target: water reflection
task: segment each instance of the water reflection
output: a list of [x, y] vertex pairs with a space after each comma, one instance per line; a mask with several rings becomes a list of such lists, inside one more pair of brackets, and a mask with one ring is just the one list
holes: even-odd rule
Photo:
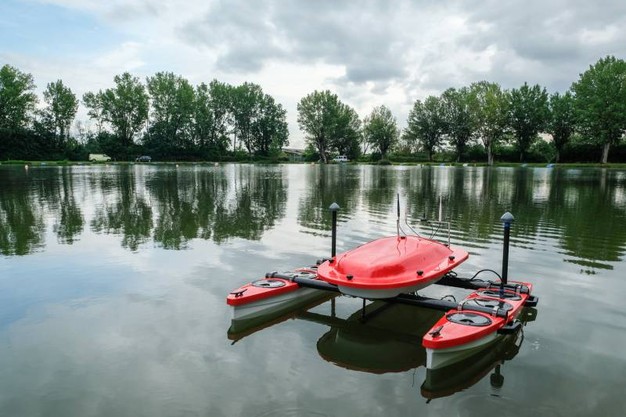
[[[441, 312], [412, 306], [392, 304], [381, 301], [376, 301], [364, 306], [344, 319], [337, 314], [335, 303], [346, 301], [345, 297], [334, 297], [329, 301], [322, 300], [279, 316], [267, 316], [241, 321], [233, 321], [227, 337], [235, 342], [260, 331], [264, 331], [289, 319], [295, 319], [320, 324], [330, 329], [317, 339], [317, 352], [323, 359], [345, 369], [376, 374], [404, 372], [426, 366], [426, 351], [421, 345], [422, 337], [441, 316]], [[433, 370], [428, 369], [421, 387], [421, 395], [429, 400], [451, 395], [470, 387], [489, 375], [492, 388], [497, 391], [504, 385], [503, 364], [517, 356], [523, 341], [523, 328], [516, 333], [500, 337], [497, 342], [450, 366]], [[537, 316], [537, 309], [524, 307], [518, 318], [524, 325], [535, 320]]]
[[84, 224], [84, 217], [80, 206], [73, 192], [74, 189], [73, 178], [69, 169], [62, 169], [60, 175], [60, 186], [58, 198], [59, 203], [58, 214], [53, 225], [53, 229], [57, 236], [59, 242], [65, 244], [72, 244], [79, 237], [83, 230]]
[[366, 211], [373, 217], [384, 218], [389, 211], [395, 206], [399, 180], [406, 172], [386, 167], [382, 167], [379, 169], [373, 170], [369, 169], [363, 172], [363, 198]]
[[[286, 185], [280, 171], [273, 172], [256, 169], [251, 166], [232, 166], [222, 169], [164, 169], [138, 174], [136, 170], [124, 169], [116, 176], [117, 192], [112, 201], [105, 201], [98, 209], [92, 222], [92, 229], [97, 232], [122, 234], [122, 245], [132, 250], [137, 250], [140, 244], [151, 240], [162, 248], [179, 250], [187, 248], [190, 241], [196, 238], [207, 239], [220, 243], [234, 237], [255, 240], [260, 239], [264, 231], [270, 229], [284, 214], [286, 199]], [[111, 177], [101, 178], [100, 190], [107, 190], [111, 185]]]
[[113, 186], [108, 176], [101, 177], [98, 182], [97, 187], [104, 192], [112, 187], [116, 190], [112, 198], [106, 199], [102, 204], [98, 205], [91, 225], [92, 230], [97, 233], [118, 234], [122, 236], [122, 246], [134, 251], [138, 249], [140, 244], [148, 241], [153, 226], [152, 211], [146, 198], [144, 190], [139, 188], [134, 172], [124, 168], [118, 172]]
[[[626, 314], [623, 310], [626, 180], [624, 171], [596, 170], [346, 166], [326, 167], [303, 165], [260, 167], [247, 165], [203, 166], [78, 166], [63, 168], [1, 167], [0, 178], [0, 415], [14, 416], [118, 415], [280, 415], [287, 410], [311, 410], [324, 415], [517, 415], [621, 416], [625, 407], [621, 388], [626, 366], [625, 353], [614, 347], [626, 345]], [[385, 310], [368, 324], [358, 322], [359, 300], [341, 297], [334, 314], [329, 302], [294, 315], [264, 331], [257, 331], [233, 345], [225, 337], [229, 310], [223, 299], [229, 291], [269, 270], [305, 265], [328, 252], [328, 205], [336, 199], [341, 205], [339, 237], [344, 249], [395, 230], [395, 192], [411, 199], [411, 218], [437, 217], [439, 196], [444, 199], [444, 215], [452, 219], [453, 244], [470, 248], [472, 256], [462, 267], [499, 267], [501, 227], [497, 219], [508, 208], [515, 214], [510, 272], [536, 284], [536, 293], [542, 297], [541, 320], [525, 329], [525, 340], [513, 362], [501, 363], [517, 353], [516, 345], [502, 347], [502, 354], [469, 363], [452, 375], [428, 373], [422, 366], [419, 333], [429, 318]], [[432, 286], [427, 295], [439, 298], [450, 290]], [[378, 354], [382, 349], [398, 352], [396, 361]], [[425, 404], [425, 399], [454, 393], [451, 397]], [[405, 324], [401, 330], [385, 327], [394, 320]]]
[[298, 206], [298, 223], [306, 227], [315, 230], [329, 230], [331, 225], [331, 218], [328, 214], [328, 207], [335, 201], [342, 208], [337, 217], [339, 222], [344, 222], [354, 213], [358, 206], [359, 185], [360, 171], [341, 165], [332, 166], [318, 166], [313, 169], [306, 171], [306, 190], [300, 198]]
[[[222, 177], [220, 190], [233, 196], [228, 201], [225, 194], [220, 195], [219, 191], [212, 196], [211, 195], [215, 188], [211, 183], [205, 191], [205, 196], [208, 200], [202, 202], [210, 207], [211, 200], [215, 201], [213, 213], [214, 217], [213, 227], [214, 233], [214, 240], [217, 244], [231, 237], [238, 237], [250, 240], [259, 240], [262, 236], [263, 232], [272, 228], [278, 221], [284, 217], [287, 198], [287, 183], [282, 169], [260, 169], [251, 165], [237, 168], [234, 176], [228, 181]], [[229, 187], [228, 191], [224, 188], [225, 184]], [[214, 181], [209, 176], [208, 180]]]
[[12, 255], [25, 255], [40, 249], [44, 244], [43, 234], [45, 229], [44, 211], [38, 201], [38, 197], [42, 189], [30, 191], [31, 179], [27, 172], [22, 169], [1, 169], [0, 182], [0, 253], [7, 256]]
[[[46, 244], [46, 230], [51, 228], [59, 244], [73, 244], [87, 233], [119, 236], [121, 246], [131, 251], [140, 251], [142, 246], [152, 243], [167, 249], [186, 249], [194, 239], [212, 240], [219, 245], [233, 238], [258, 241], [285, 216], [289, 197], [295, 200], [297, 221], [306, 231], [328, 231], [331, 223], [326, 209], [334, 201], [340, 205], [339, 221], [344, 223], [356, 217], [379, 225], [394, 224], [395, 193], [400, 193], [403, 205], [407, 204], [409, 221], [414, 224], [423, 218], [438, 218], [440, 200], [444, 203], [443, 216], [452, 222], [452, 239], [477, 252], [500, 240], [501, 228], [497, 220], [504, 211], [512, 211], [518, 220], [512, 231], [512, 245], [542, 251], [545, 245], [556, 245], [564, 261], [580, 265], [582, 273], [592, 273], [599, 269], [610, 269], [623, 258], [626, 244], [626, 228], [616, 227], [625, 221], [626, 176], [623, 172], [603, 169], [579, 170], [524, 168], [324, 166], [261, 167], [249, 165], [173, 167], [121, 166], [47, 168], [0, 167], [0, 253], [6, 256], [27, 254], [43, 249]], [[289, 195], [289, 178], [287, 174], [302, 177], [303, 189]], [[383, 234], [389, 229], [376, 225]]]

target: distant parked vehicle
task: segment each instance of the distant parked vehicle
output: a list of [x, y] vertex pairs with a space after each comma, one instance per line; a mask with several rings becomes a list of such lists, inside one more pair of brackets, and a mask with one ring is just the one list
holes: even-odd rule
[[135, 160], [135, 162], [151, 162], [152, 158], [151, 157], [146, 155], [144, 155], [137, 157]]
[[338, 162], [341, 163], [345, 162], [349, 162], [349, 161], [346, 155], [339, 155], [334, 158], [333, 159], [334, 162]]
[[91, 162], [108, 162], [112, 160], [112, 158], [105, 154], [89, 154], [88, 159]]

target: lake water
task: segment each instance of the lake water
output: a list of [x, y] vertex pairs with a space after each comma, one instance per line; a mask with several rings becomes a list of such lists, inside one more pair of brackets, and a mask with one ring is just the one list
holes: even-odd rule
[[[600, 169], [326, 166], [301, 165], [263, 166], [259, 165], [136, 166], [0, 167], [0, 416], [487, 416], [624, 416], [626, 412], [626, 262], [626, 171]], [[371, 239], [396, 233], [396, 194], [409, 221], [422, 235], [430, 236], [434, 229], [420, 218], [438, 218], [441, 198], [443, 217], [451, 219], [451, 244], [467, 248], [471, 257], [456, 272], [469, 277], [481, 268], [501, 269], [502, 237], [501, 215], [509, 210], [517, 219], [512, 227], [509, 278], [534, 282], [540, 305], [523, 313], [527, 323], [523, 333], [448, 374], [428, 374], [420, 337], [442, 314], [394, 305], [362, 324], [359, 320], [361, 302], [342, 296], [242, 332], [233, 332], [225, 299], [229, 291], [268, 272], [307, 265], [330, 254], [330, 203], [340, 204], [337, 251], [350, 249]], [[421, 293], [436, 298], [451, 294], [461, 298], [467, 291], [434, 285]], [[438, 230], [436, 236], [446, 240], [447, 230]]]

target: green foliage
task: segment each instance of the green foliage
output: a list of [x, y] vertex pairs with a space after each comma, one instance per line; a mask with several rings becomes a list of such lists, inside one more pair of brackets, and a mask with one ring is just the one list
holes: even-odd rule
[[122, 144], [117, 136], [117, 135], [109, 132], [103, 131], [97, 134], [90, 135], [85, 145], [84, 160], [86, 160], [89, 153], [104, 153], [116, 160], [123, 160], [129, 154], [133, 155], [138, 153], [132, 148], [130, 149]]
[[288, 129], [286, 119], [286, 112], [280, 104], [276, 103], [272, 97], [262, 91], [261, 87], [255, 84], [245, 83], [231, 89], [230, 109], [232, 117], [234, 135], [233, 140], [233, 149], [237, 148], [236, 139], [245, 147], [250, 155], [254, 154], [264, 156], [277, 155], [282, 147], [288, 145]]
[[60, 143], [52, 136], [48, 133], [44, 132], [40, 133], [32, 129], [14, 129], [0, 128], [0, 159], [5, 160], [56, 160], [65, 158], [64, 150]]
[[194, 140], [202, 156], [208, 159], [214, 159], [220, 155], [224, 155], [229, 144], [229, 140], [227, 136], [231, 115], [230, 109], [231, 103], [231, 96], [232, 86], [213, 79], [208, 86], [203, 83], [196, 87], [194, 113]]
[[546, 125], [548, 118], [548, 96], [546, 90], [538, 85], [530, 87], [526, 83], [518, 89], [513, 89], [508, 95], [508, 122], [513, 132], [520, 155], [520, 162], [524, 161], [525, 155], [533, 143], [539, 132], [543, 131]]
[[355, 110], [345, 104], [341, 103], [337, 117], [334, 134], [331, 140], [331, 148], [341, 155], [345, 155], [350, 159], [354, 160], [360, 155], [360, 144], [362, 136], [361, 127], [361, 122]]
[[448, 137], [449, 141], [454, 147], [456, 151], [456, 162], [460, 161], [476, 130], [476, 122], [472, 110], [472, 103], [470, 91], [466, 86], [458, 90], [451, 88], [445, 91], [441, 96], [442, 113], [443, 123], [443, 132]]
[[473, 118], [476, 123], [476, 131], [479, 137], [481, 138], [487, 152], [488, 165], [493, 165], [493, 148], [504, 136], [508, 127], [508, 94], [502, 90], [498, 84], [481, 81], [470, 86], [470, 93], [471, 107], [473, 114]]
[[420, 100], [417, 100], [409, 114], [407, 126], [404, 132], [405, 141], [419, 143], [424, 150], [428, 153], [428, 160], [432, 162], [435, 148], [441, 145], [444, 131], [444, 116], [442, 103], [440, 99], [430, 95], [423, 104]]
[[487, 153], [485, 147], [481, 144], [474, 144], [469, 146], [468, 146], [466, 150], [465, 159], [470, 162], [479, 162], [483, 161], [487, 159]]
[[626, 129], [626, 62], [609, 55], [591, 66], [585, 73], [581, 74], [579, 80], [572, 85], [572, 89], [575, 94], [575, 106], [577, 121], [581, 132], [596, 141], [603, 146], [602, 163], [607, 163], [610, 145], [616, 145]]
[[43, 94], [44, 100], [47, 106], [42, 112], [43, 117], [50, 120], [53, 131], [62, 141], [68, 137], [70, 127], [76, 115], [78, 108], [78, 100], [69, 87], [65, 86], [61, 79], [49, 84]]
[[549, 113], [546, 131], [551, 134], [553, 138], [552, 143], [555, 149], [555, 162], [560, 162], [560, 157], [562, 149], [569, 141], [575, 129], [575, 125], [576, 121], [574, 109], [574, 98], [569, 91], [561, 95], [557, 92], [550, 96], [549, 105]]
[[17, 69], [9, 65], [4, 65], [0, 70], [0, 128], [9, 129], [18, 129], [26, 127], [37, 102], [37, 98], [34, 92], [35, 87], [32, 75], [23, 73]]
[[309, 143], [304, 150], [303, 159], [306, 162], [316, 162], [320, 160], [320, 156], [316, 149], [313, 145]]
[[253, 149], [258, 155], [267, 156], [277, 156], [283, 147], [288, 145], [288, 126], [286, 120], [286, 110], [269, 95], [265, 94], [261, 96], [256, 104], [257, 109], [255, 118], [252, 122], [252, 143]]
[[173, 155], [180, 157], [186, 154], [185, 150], [193, 149], [193, 123], [195, 99], [194, 89], [187, 80], [172, 73], [161, 73], [147, 78], [147, 90], [151, 101], [150, 124], [148, 131], [143, 140], [144, 145], [151, 150], [153, 154], [158, 156]]
[[554, 162], [557, 154], [556, 152], [556, 148], [551, 144], [541, 139], [539, 139], [534, 141], [529, 150], [529, 159], [537, 161], [546, 162]]
[[298, 111], [298, 123], [300, 128], [306, 135], [307, 143], [312, 145], [316, 148], [321, 160], [326, 164], [329, 160], [329, 152], [335, 151], [339, 153], [354, 157], [353, 153], [358, 152], [359, 148], [360, 128], [360, 121], [355, 111], [340, 101], [336, 95], [327, 90], [322, 92], [316, 91], [302, 98], [297, 107]]
[[[305, 134], [308, 147], [304, 160], [327, 162], [332, 154], [346, 154], [350, 160], [375, 161], [388, 158], [394, 162], [453, 161], [486, 159], [492, 165], [495, 155], [501, 161], [514, 161], [515, 151], [522, 160], [542, 162], [550, 160], [571, 162], [597, 159], [607, 162], [611, 146], [613, 162], [626, 159], [625, 147], [618, 144], [626, 128], [626, 62], [607, 56], [590, 67], [572, 87], [572, 93], [553, 94], [548, 101], [544, 87], [526, 85], [508, 92], [502, 90], [499, 85], [484, 81], [458, 89], [450, 88], [438, 97], [429, 97], [423, 102], [417, 100], [410, 113], [407, 128], [399, 139], [395, 119], [386, 106], [375, 107], [362, 126], [355, 110], [340, 101], [336, 94], [316, 91], [301, 99], [298, 105], [298, 125]], [[146, 154], [162, 160], [279, 161], [282, 147], [289, 143], [285, 109], [256, 84], [245, 83], [236, 87], [216, 80], [194, 87], [185, 79], [172, 73], [163, 72], [147, 78], [145, 86], [128, 72], [114, 77], [114, 88], [84, 94], [83, 102], [91, 119], [95, 121], [95, 131], [88, 131], [78, 122], [76, 138], [70, 137], [70, 127], [77, 112], [78, 102], [74, 94], [61, 80], [48, 84], [43, 96], [45, 107], [36, 111], [33, 77], [5, 64], [0, 70], [0, 159], [49, 160], [54, 159], [85, 160], [88, 153], [106, 153], [119, 161]], [[536, 139], [539, 132], [551, 133], [554, 141], [547, 143]], [[375, 151], [361, 158], [361, 146]], [[141, 145], [134, 143], [142, 132]], [[482, 145], [472, 143], [480, 137]]]
[[96, 125], [96, 132], [99, 133], [103, 131], [105, 122], [106, 122], [104, 111], [103, 94], [102, 92], [96, 93], [88, 92], [83, 95], [83, 103], [87, 109], [87, 114], [91, 119], [95, 121]]
[[120, 142], [121, 152], [120, 158], [129, 159], [132, 154], [132, 147], [135, 135], [144, 127], [148, 116], [149, 102], [145, 87], [138, 78], [128, 73], [114, 76], [115, 87], [96, 93], [86, 93], [83, 98], [84, 105], [89, 108], [89, 116], [97, 120], [101, 126], [104, 121], [110, 124]]
[[245, 83], [239, 86], [234, 87], [231, 93], [231, 110], [233, 117], [233, 130], [234, 134], [233, 145], [233, 150], [237, 149], [236, 139], [238, 139], [245, 147], [250, 155], [253, 151], [253, 144], [252, 125], [257, 115], [257, 106], [263, 95], [261, 87], [255, 84], [249, 83]]
[[395, 118], [387, 107], [383, 106], [375, 107], [369, 116], [364, 119], [363, 139], [374, 147], [384, 158], [389, 150], [393, 147], [398, 140], [399, 132]]

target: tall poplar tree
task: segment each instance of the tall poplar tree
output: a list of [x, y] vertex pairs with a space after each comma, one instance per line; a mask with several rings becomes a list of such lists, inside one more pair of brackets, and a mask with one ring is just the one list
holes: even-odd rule
[[48, 116], [52, 123], [56, 133], [62, 141], [68, 137], [70, 127], [76, 115], [78, 108], [78, 100], [69, 87], [65, 86], [61, 79], [49, 84], [43, 94], [47, 107], [44, 111]]
[[509, 124], [515, 136], [520, 154], [520, 162], [524, 161], [525, 155], [528, 150], [539, 133], [545, 129], [548, 116], [548, 95], [545, 88], [535, 85], [530, 88], [526, 82], [518, 89], [513, 89], [508, 96], [509, 102], [509, 113], [508, 111]]
[[502, 90], [498, 84], [485, 81], [481, 81], [470, 86], [470, 98], [472, 103], [473, 115], [476, 125], [476, 131], [477, 135], [482, 141], [486, 149], [488, 158], [488, 165], [492, 166], [494, 162], [493, 153], [493, 148], [504, 136], [508, 127], [508, 93]]
[[557, 92], [550, 96], [549, 103], [549, 113], [546, 131], [551, 134], [553, 138], [552, 142], [556, 151], [556, 163], [560, 162], [561, 155], [563, 147], [568, 143], [575, 129], [576, 123], [574, 108], [574, 99], [571, 93], [568, 91], [561, 95]]
[[610, 146], [618, 143], [626, 129], [626, 62], [613, 56], [607, 56], [593, 65], [580, 76], [579, 80], [572, 85], [572, 89], [575, 94], [575, 105], [577, 124], [583, 133], [603, 147], [601, 163], [607, 163]]
[[16, 68], [9, 65], [4, 65], [0, 70], [0, 128], [10, 129], [13, 130], [26, 127], [37, 102], [37, 97], [34, 92], [35, 87], [32, 75], [21, 72]]
[[455, 148], [457, 156], [457, 163], [461, 160], [463, 154], [467, 146], [473, 138], [476, 128], [475, 120], [473, 116], [470, 92], [466, 86], [460, 89], [448, 88], [441, 96], [442, 115], [444, 124], [443, 129], [450, 142]]

